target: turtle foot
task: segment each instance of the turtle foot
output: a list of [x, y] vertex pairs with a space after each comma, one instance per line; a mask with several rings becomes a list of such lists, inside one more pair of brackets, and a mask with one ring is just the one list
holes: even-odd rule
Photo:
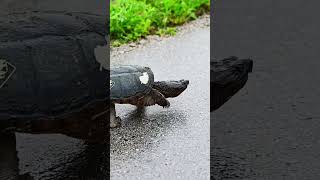
[[121, 118], [117, 116], [116, 115], [115, 104], [113, 103], [111, 103], [110, 112], [110, 128], [114, 128], [122, 126], [121, 125]]
[[114, 128], [121, 127], [121, 118], [119, 117], [114, 117], [116, 118], [112, 118], [110, 121], [110, 128]]

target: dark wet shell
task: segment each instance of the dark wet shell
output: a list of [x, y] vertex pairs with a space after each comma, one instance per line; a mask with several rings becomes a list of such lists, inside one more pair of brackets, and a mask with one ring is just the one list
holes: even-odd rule
[[[12, 70], [15, 66], [15, 71], [7, 81], [0, 89], [0, 120], [7, 119], [11, 117], [27, 117], [40, 115], [45, 116], [56, 116], [83, 108], [89, 103], [106, 100], [108, 71], [101, 69], [94, 55], [94, 48], [100, 45], [105, 45], [106, 27], [104, 23], [104, 17], [91, 14], [55, 12], [29, 12], [27, 13], [11, 14], [0, 19], [0, 58], [10, 67], [5, 76], [8, 77]], [[3, 77], [0, 82], [3, 83]]]
[[154, 77], [153, 73], [150, 68], [138, 66], [128, 65], [129, 66], [113, 67], [110, 70], [110, 92], [111, 100], [123, 100], [129, 98], [135, 98], [143, 96], [148, 94], [151, 90], [151, 86], [154, 81]]

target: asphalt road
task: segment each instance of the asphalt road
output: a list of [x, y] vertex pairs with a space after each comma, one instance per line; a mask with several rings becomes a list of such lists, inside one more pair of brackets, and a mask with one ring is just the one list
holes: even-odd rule
[[205, 180], [209, 179], [209, 143], [210, 145], [209, 86], [210, 30], [209, 26], [204, 26], [200, 27], [196, 25], [188, 28], [174, 37], [166, 38], [160, 41], [152, 41], [142, 47], [115, 57], [111, 56], [111, 64], [115, 65], [126, 64], [136, 64], [151, 67], [155, 76], [155, 80], [171, 80], [186, 79], [190, 80], [189, 86], [185, 92], [178, 97], [170, 100], [171, 108], [165, 109], [159, 106], [147, 107], [144, 113], [140, 114], [135, 111], [135, 107], [127, 105], [122, 105], [116, 106], [117, 112], [123, 120], [123, 127], [111, 130], [111, 180], [160, 179], [191, 179]]
[[233, 55], [244, 58], [251, 57], [254, 61], [254, 69], [245, 88], [241, 91], [219, 110], [211, 114], [211, 136], [213, 153], [211, 162], [213, 179], [297, 180], [315, 180], [320, 178], [320, 120], [319, 101], [320, 93], [319, 84], [320, 80], [319, 71], [320, 63], [319, 59], [320, 35], [319, 10], [320, 2], [315, 0], [306, 1], [298, 0], [257, 0], [220, 0], [215, 2], [213, 25], [213, 58], [218, 59]]

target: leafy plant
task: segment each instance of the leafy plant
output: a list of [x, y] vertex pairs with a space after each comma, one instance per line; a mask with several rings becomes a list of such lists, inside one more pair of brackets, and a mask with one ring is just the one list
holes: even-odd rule
[[124, 43], [137, 40], [150, 34], [167, 35], [173, 35], [176, 33], [174, 26], [179, 25], [191, 20], [196, 19], [197, 16], [209, 11], [210, 4], [210, 0], [116, 0], [111, 2], [110, 11], [110, 33], [113, 46], [118, 46]]

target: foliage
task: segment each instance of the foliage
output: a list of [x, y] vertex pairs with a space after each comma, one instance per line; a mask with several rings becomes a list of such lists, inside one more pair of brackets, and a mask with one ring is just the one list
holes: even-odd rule
[[124, 43], [137, 40], [150, 34], [167, 35], [174, 35], [176, 31], [174, 27], [194, 19], [198, 16], [210, 10], [210, 0], [116, 0], [111, 2], [110, 11], [110, 32], [112, 44], [114, 46], [118, 46]]

